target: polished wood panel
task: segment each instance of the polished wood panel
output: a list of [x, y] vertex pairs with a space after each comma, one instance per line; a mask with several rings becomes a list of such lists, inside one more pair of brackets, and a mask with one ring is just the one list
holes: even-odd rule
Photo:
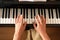
[[[14, 31], [14, 27], [0, 27], [0, 40], [12, 40], [13, 39]], [[47, 32], [49, 36], [51, 39], [52, 40], [60, 40], [60, 28], [54, 27], [47, 27]]]
[[14, 27], [0, 27], [0, 40], [12, 40], [13, 38], [14, 31]]
[[52, 40], [60, 40], [60, 28], [55, 27], [54, 29], [54, 27], [52, 28], [53, 27], [49, 28], [51, 27], [47, 28], [47, 32], [51, 39]]

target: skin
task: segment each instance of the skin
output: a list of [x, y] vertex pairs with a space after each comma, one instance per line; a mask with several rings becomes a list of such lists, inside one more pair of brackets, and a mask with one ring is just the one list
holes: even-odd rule
[[[46, 28], [46, 21], [44, 17], [42, 16], [37, 15], [36, 17], [35, 15], [35, 20], [33, 24], [35, 30], [39, 33], [43, 40], [50, 40], [49, 36], [47, 35]], [[14, 35], [13, 40], [21, 40], [21, 37], [23, 33], [25, 30], [27, 22], [23, 20], [23, 16], [21, 15], [19, 15], [15, 20], [15, 31]], [[37, 23], [37, 27], [36, 25]]]

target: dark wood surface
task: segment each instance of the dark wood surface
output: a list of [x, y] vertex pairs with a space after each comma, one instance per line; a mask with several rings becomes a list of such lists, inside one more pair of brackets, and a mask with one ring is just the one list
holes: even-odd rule
[[[0, 40], [13, 40], [14, 31], [14, 27], [0, 27]], [[47, 27], [47, 32], [49, 36], [51, 39], [52, 40], [60, 40], [60, 28], [54, 27]]]

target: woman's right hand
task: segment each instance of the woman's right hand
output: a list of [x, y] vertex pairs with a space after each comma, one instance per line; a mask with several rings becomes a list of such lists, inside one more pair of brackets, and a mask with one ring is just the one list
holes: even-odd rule
[[[46, 29], [46, 21], [44, 17], [42, 16], [38, 16], [40, 15], [36, 16], [35, 17], [35, 21], [33, 25], [34, 25], [35, 30], [39, 33], [43, 40], [50, 40], [50, 39], [47, 34]], [[37, 25], [36, 26], [36, 24], [37, 24]]]
[[[41, 34], [44, 33], [46, 33], [46, 21], [44, 17], [42, 16], [37, 15], [39, 16], [35, 16], [35, 20], [34, 24], [33, 24], [36, 31]], [[37, 25], [36, 26], [36, 24], [37, 24]]]

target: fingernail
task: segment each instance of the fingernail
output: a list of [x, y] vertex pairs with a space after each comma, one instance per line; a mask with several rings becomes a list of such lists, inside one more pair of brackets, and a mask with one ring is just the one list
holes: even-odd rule
[[21, 16], [22, 18], [22, 15]]
[[37, 17], [39, 18], [39, 14]]

